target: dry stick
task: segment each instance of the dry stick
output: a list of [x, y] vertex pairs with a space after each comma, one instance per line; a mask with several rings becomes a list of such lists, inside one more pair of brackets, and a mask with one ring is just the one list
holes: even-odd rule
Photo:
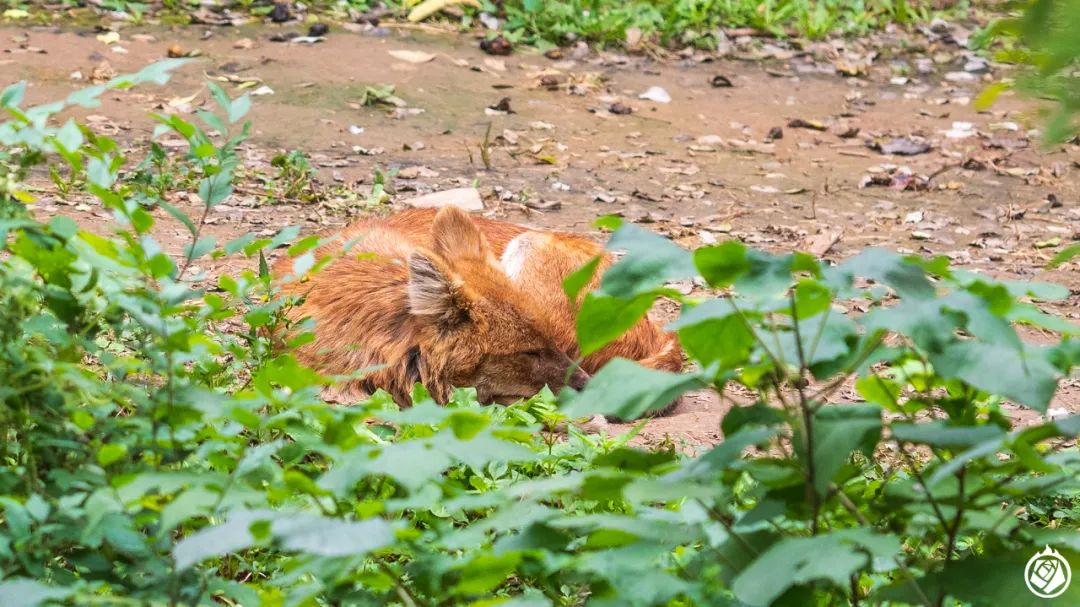
[[[852, 514], [861, 525], [868, 528], [872, 528], [869, 522], [847, 495], [841, 491], [839, 487], [833, 483], [830, 487], [830, 491], [835, 492], [840, 502], [850, 514]], [[918, 584], [912, 572], [902, 560], [898, 557], [894, 557], [894, 561], [905, 575], [926, 607], [933, 607], [934, 605]]]
[[490, 143], [491, 145], [490, 135], [492, 127], [492, 122], [489, 121], [484, 138], [479, 147], [482, 162], [486, 170], [490, 171], [492, 168], [490, 153]]

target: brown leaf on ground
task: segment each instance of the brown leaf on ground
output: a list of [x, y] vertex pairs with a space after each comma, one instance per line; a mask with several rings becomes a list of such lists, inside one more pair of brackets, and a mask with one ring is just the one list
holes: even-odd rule
[[819, 257], [826, 255], [840, 240], [845, 232], [842, 228], [836, 228], [832, 229], [827, 229], [815, 235], [808, 237], [799, 248], [813, 255]]

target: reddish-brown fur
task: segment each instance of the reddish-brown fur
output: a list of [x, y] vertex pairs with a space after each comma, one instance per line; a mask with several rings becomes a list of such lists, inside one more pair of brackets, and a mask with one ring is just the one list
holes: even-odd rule
[[[475, 217], [474, 221], [489, 243], [494, 254], [503, 259], [503, 269], [516, 265], [516, 271], [510, 271], [511, 279], [550, 315], [554, 339], [559, 348], [572, 357], [577, 357], [579, 352], [576, 336], [576, 306], [572, 305], [562, 289], [562, 282], [570, 274], [598, 255], [603, 255], [602, 263], [588, 290], [597, 288], [601, 272], [612, 264], [612, 260], [596, 242], [578, 235], [560, 232], [534, 230], [511, 223]], [[656, 322], [643, 318], [621, 337], [582, 360], [582, 368], [592, 375], [613, 358], [620, 357], [636, 361], [646, 367], [676, 372], [681, 370], [683, 362], [681, 347], [673, 334], [663, 332]], [[428, 243], [436, 212], [432, 209], [415, 209], [401, 212], [388, 218], [387, 222], [408, 235], [413, 242]], [[511, 253], [515, 260], [507, 259], [506, 251], [514, 241]]]
[[304, 302], [289, 312], [293, 320], [309, 317], [316, 321], [315, 340], [296, 350], [301, 361], [327, 374], [348, 375], [383, 364], [387, 367], [341, 383], [344, 398], [359, 398], [379, 387], [388, 391], [399, 403], [406, 404], [413, 383], [420, 380], [439, 403], [447, 401], [453, 386], [475, 386], [481, 402], [508, 401], [530, 396], [546, 384], [557, 390], [565, 383], [580, 389], [589, 376], [577, 368], [551, 336], [556, 334], [550, 317], [536, 299], [511, 282], [501, 269], [479, 227], [485, 220], [474, 220], [461, 210], [451, 207], [424, 215], [423, 226], [401, 217], [363, 220], [345, 229], [339, 242], [322, 246], [314, 254], [319, 257], [341, 253], [344, 243], [359, 238], [358, 243], [320, 272], [292, 281], [292, 259], [284, 259], [274, 266], [283, 294], [301, 296]]

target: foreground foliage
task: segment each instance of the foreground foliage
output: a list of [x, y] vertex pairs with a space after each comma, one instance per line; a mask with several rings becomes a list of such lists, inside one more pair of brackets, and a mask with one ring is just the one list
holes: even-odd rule
[[[580, 294], [593, 264], [566, 280], [567, 293], [583, 298], [579, 334], [584, 349], [595, 350], [633, 324], [662, 295], [683, 305], [674, 327], [696, 367], [686, 374], [668, 374], [616, 360], [580, 393], [547, 394], [510, 406], [479, 407], [468, 388], [439, 408], [418, 387], [413, 408], [400, 410], [382, 393], [353, 407], [328, 406], [317, 397], [328, 381], [272, 348], [265, 335], [281, 323], [283, 302], [273, 299], [264, 252], [287, 244], [299, 272], [312, 268], [317, 241], [288, 230], [272, 238], [245, 237], [222, 244], [202, 234], [202, 224], [164, 201], [168, 182], [129, 173], [115, 143], [71, 121], [55, 128], [49, 120], [63, 104], [21, 109], [22, 84], [0, 92], [0, 105], [11, 118], [0, 127], [0, 416], [5, 435], [0, 447], [0, 605], [148, 605], [828, 605], [845, 603], [1035, 605], [1023, 584], [1023, 563], [1046, 543], [1079, 564], [1080, 456], [1068, 440], [1080, 432], [1078, 415], [1012, 430], [1002, 407], [1005, 398], [1042, 412], [1080, 354], [1070, 325], [1032, 304], [1068, 294], [1053, 285], [1000, 282], [950, 268], [944, 259], [905, 258], [873, 249], [833, 267], [804, 254], [771, 255], [731, 241], [689, 252], [636, 226], [614, 224], [610, 248], [627, 252], [594, 293]], [[559, 421], [597, 413], [635, 418], [696, 387], [715, 390], [736, 400], [722, 424], [725, 442], [711, 448], [669, 444], [650, 451], [627, 446], [628, 439], [551, 432]], [[173, 131], [191, 143], [180, 163], [207, 210], [229, 198], [249, 101], [212, 89], [221, 111], [199, 114], [204, 127], [175, 116], [156, 116], [160, 132]], [[62, 216], [42, 224], [26, 211], [28, 170], [44, 162], [67, 164], [52, 173], [96, 196], [118, 219], [112, 237], [82, 231]], [[188, 227], [192, 241], [179, 260], [168, 257], [154, 238], [155, 205]], [[252, 270], [199, 287], [196, 261], [245, 255]], [[92, 106], [103, 90], [164, 79], [175, 61], [75, 94], [66, 103]], [[698, 277], [716, 294], [697, 301], [665, 287], [666, 282]], [[1027, 323], [1065, 337], [1036, 347], [1020, 340], [1013, 323]], [[1056, 603], [1077, 604], [1079, 584]]]

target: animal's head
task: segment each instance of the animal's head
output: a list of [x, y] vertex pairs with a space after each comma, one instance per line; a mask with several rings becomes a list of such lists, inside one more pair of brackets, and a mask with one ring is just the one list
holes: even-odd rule
[[433, 226], [433, 249], [416, 251], [409, 258], [410, 277], [407, 294], [410, 312], [419, 320], [421, 328], [421, 373], [425, 384], [439, 400], [446, 400], [451, 386], [475, 386], [480, 402], [510, 402], [533, 395], [546, 385], [557, 391], [566, 384], [580, 390], [589, 378], [553, 341], [550, 318], [530, 295], [513, 284], [499, 266], [481, 232], [465, 212], [455, 207], [446, 207], [437, 213]]

